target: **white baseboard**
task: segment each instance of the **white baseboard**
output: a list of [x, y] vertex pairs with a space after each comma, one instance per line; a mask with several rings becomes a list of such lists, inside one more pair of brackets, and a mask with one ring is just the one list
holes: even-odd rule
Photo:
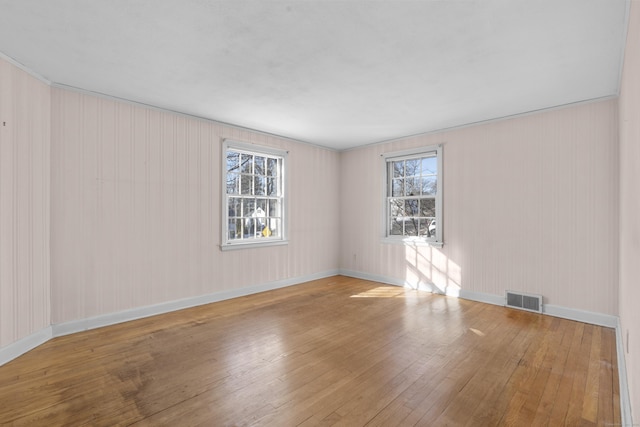
[[631, 409], [631, 402], [629, 392], [626, 365], [626, 359], [625, 355], [624, 342], [620, 320], [618, 318], [615, 329], [616, 329], [616, 348], [619, 379], [620, 404], [621, 414], [621, 422], [623, 426], [633, 426], [633, 423]]
[[110, 313], [89, 318], [74, 320], [52, 325], [53, 336], [56, 337], [116, 324], [179, 310], [230, 299], [285, 287], [323, 278], [338, 275], [338, 270], [333, 270], [314, 274], [292, 278], [230, 290], [151, 305], [114, 313]]
[[35, 348], [45, 343], [53, 337], [51, 326], [29, 335], [19, 340], [4, 347], [0, 348], [0, 366], [1, 366]]
[[461, 298], [484, 303], [501, 306], [505, 306], [505, 297], [503, 296], [470, 291], [466, 290], [460, 290], [459, 298]]
[[618, 317], [616, 316], [570, 308], [547, 304], [543, 304], [543, 313], [548, 315], [595, 325], [612, 328], [616, 328], [618, 321]]
[[20, 356], [53, 338], [83, 331], [179, 310], [248, 295], [290, 286], [339, 274], [337, 269], [323, 272], [256, 285], [189, 298], [148, 306], [82, 319], [52, 325], [42, 330], [23, 338], [0, 349], [0, 366]]

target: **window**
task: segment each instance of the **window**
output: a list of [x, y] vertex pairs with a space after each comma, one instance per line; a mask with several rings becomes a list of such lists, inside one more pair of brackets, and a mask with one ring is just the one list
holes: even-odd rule
[[258, 245], [285, 244], [285, 172], [286, 152], [258, 146], [225, 140], [223, 144], [223, 183], [224, 187], [222, 249], [237, 248]]
[[386, 171], [385, 226], [385, 235], [388, 240], [398, 241], [427, 242], [436, 246], [442, 245], [442, 159], [441, 154], [443, 146], [439, 145], [404, 152], [384, 155]]

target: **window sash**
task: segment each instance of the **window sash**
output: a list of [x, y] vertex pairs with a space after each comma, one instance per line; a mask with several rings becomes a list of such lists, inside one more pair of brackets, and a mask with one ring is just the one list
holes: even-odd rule
[[[421, 241], [438, 245], [442, 244], [442, 145], [438, 145], [382, 155], [385, 163], [385, 206], [384, 235], [386, 239], [402, 241]], [[418, 208], [394, 208], [392, 202], [404, 204], [412, 200], [417, 202]], [[421, 205], [422, 201], [433, 200], [433, 209], [428, 212]], [[435, 158], [436, 170], [433, 174], [433, 160], [428, 163], [431, 169], [425, 167], [425, 160]], [[412, 161], [412, 170], [407, 170], [407, 161]], [[425, 186], [425, 183], [433, 183], [433, 186]], [[402, 187], [403, 191], [398, 193], [398, 187]], [[403, 166], [397, 167], [399, 162], [403, 162]], [[398, 233], [399, 225], [403, 229]], [[407, 224], [410, 224], [407, 232]], [[433, 233], [429, 230], [434, 228]]]
[[287, 152], [260, 146], [225, 140], [222, 145], [223, 166], [222, 171], [222, 186], [223, 202], [221, 220], [222, 237], [221, 249], [286, 243], [285, 165]]

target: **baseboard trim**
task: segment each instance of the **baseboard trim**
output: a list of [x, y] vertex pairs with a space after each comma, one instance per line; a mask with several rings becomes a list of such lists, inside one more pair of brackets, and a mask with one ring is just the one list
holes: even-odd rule
[[616, 328], [618, 321], [618, 317], [616, 316], [570, 308], [547, 304], [543, 304], [543, 313], [548, 315], [595, 325], [612, 328]]
[[4, 347], [0, 348], [0, 366], [1, 366], [37, 347], [45, 343], [53, 337], [52, 328], [48, 327], [29, 335], [19, 340]]
[[0, 366], [1, 366], [54, 338], [75, 333], [143, 318], [197, 306], [281, 288], [295, 285], [311, 281], [334, 276], [339, 274], [339, 270], [330, 270], [328, 271], [250, 286], [237, 289], [218, 292], [139, 308], [56, 324], [23, 338], [0, 349]]
[[112, 313], [97, 316], [89, 318], [79, 319], [52, 325], [53, 336], [57, 337], [116, 324], [162, 314], [248, 295], [277, 289], [337, 275], [337, 269], [319, 273], [260, 284], [193, 297]]
[[624, 346], [624, 342], [621, 323], [619, 318], [617, 318], [616, 327], [616, 348], [619, 379], [620, 404], [621, 416], [621, 422], [623, 426], [633, 426], [631, 407], [626, 367], [626, 360]]
[[503, 296], [470, 291], [464, 290], [460, 290], [459, 298], [461, 298], [484, 303], [501, 306], [505, 306], [505, 297]]

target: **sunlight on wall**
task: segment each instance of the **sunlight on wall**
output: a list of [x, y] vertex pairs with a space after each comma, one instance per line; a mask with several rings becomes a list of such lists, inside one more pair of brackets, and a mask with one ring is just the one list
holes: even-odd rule
[[461, 287], [461, 281], [462, 275], [460, 266], [446, 256], [440, 249], [429, 246], [410, 244], [405, 244], [405, 257], [407, 264], [405, 279], [406, 284], [414, 289], [425, 290], [453, 296], [459, 296]]

